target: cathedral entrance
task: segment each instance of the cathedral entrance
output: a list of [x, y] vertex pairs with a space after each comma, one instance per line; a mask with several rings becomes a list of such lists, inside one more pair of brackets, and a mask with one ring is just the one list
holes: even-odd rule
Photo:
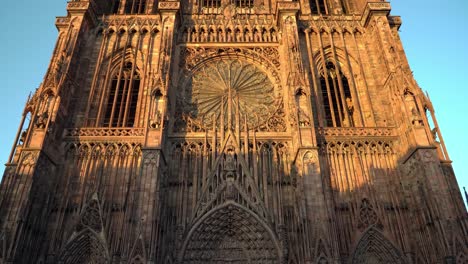
[[248, 264], [253, 263], [257, 264], [262, 263], [280, 263], [281, 253], [279, 244], [272, 230], [256, 215], [248, 209], [240, 205], [233, 202], [228, 202], [221, 206], [210, 211], [195, 224], [187, 236], [183, 246], [180, 263], [209, 263], [213, 264], [222, 263]]
[[383, 234], [374, 227], [371, 227], [364, 233], [359, 242], [356, 248], [354, 255], [352, 259], [352, 264], [384, 264], [389, 263], [402, 264], [406, 263], [404, 259], [404, 256], [399, 249], [392, 244]]

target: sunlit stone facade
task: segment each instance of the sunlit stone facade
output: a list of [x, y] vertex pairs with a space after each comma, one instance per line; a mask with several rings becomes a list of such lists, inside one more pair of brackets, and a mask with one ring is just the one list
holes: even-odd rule
[[180, 263], [275, 263], [279, 264], [328, 263], [468, 263], [468, 224], [467, 215], [431, 102], [414, 80], [399, 38], [400, 17], [390, 15], [391, 6], [387, 1], [343, 0], [278, 1], [274, 0], [192, 0], [172, 1], [138, 0], [83, 0], [68, 2], [67, 16], [57, 18], [58, 38], [44, 81], [25, 106], [23, 117], [0, 187], [0, 263], [155, 263], [159, 264]]

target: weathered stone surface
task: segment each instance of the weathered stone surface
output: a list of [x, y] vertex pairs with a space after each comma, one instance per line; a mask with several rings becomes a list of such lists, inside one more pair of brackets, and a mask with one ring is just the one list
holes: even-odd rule
[[91, 0], [69, 2], [67, 16], [57, 18], [56, 24], [60, 34], [43, 84], [26, 104], [24, 118], [0, 188], [0, 263], [354, 263], [467, 263], [467, 216], [440, 131], [431, 103], [413, 79], [398, 33], [401, 18], [390, 15], [390, 4], [386, 2], [314, 0], [297, 2], [252, 0], [163, 1], [125, 0], [118, 1]]

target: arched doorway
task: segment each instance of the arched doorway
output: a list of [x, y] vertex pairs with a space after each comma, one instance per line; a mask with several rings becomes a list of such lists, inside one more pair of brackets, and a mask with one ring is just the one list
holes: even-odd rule
[[69, 264], [103, 264], [110, 263], [108, 253], [106, 248], [102, 240], [97, 233], [88, 228], [78, 234], [67, 244], [60, 257], [58, 263]]
[[375, 228], [371, 227], [364, 233], [357, 246], [352, 260], [352, 264], [385, 264], [389, 263], [400, 264], [404, 264], [405, 262], [404, 257], [400, 250], [393, 245], [382, 233]]
[[267, 263], [280, 263], [282, 256], [279, 242], [272, 230], [267, 224], [254, 213], [245, 207], [236, 203], [231, 201], [215, 208], [206, 214], [198, 220], [187, 234], [179, 259], [179, 263], [230, 263], [234, 264]]

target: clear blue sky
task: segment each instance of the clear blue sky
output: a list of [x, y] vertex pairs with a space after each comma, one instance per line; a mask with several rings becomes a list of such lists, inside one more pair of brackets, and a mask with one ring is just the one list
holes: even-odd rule
[[[465, 13], [468, 9], [468, 2], [464, 0], [439, 1], [431, 0], [395, 0], [391, 2], [393, 8], [392, 14], [401, 16], [403, 20], [401, 36], [410, 64], [416, 79], [423, 90], [428, 91], [435, 107], [440, 127], [446, 142], [460, 186], [468, 186], [468, 160], [463, 153], [464, 149], [468, 150], [468, 139], [462, 139], [468, 135], [468, 66], [464, 63], [468, 62], [468, 17]], [[4, 81], [1, 88], [0, 109], [0, 163], [6, 163], [17, 128], [25, 101], [30, 91], [34, 91], [39, 85], [48, 66], [51, 53], [56, 41], [57, 33], [54, 24], [55, 16], [65, 15], [66, 0], [16, 0], [3, 2], [0, 11], [0, 23], [3, 27], [0, 36], [0, 49], [2, 62], [0, 66], [0, 80]]]

